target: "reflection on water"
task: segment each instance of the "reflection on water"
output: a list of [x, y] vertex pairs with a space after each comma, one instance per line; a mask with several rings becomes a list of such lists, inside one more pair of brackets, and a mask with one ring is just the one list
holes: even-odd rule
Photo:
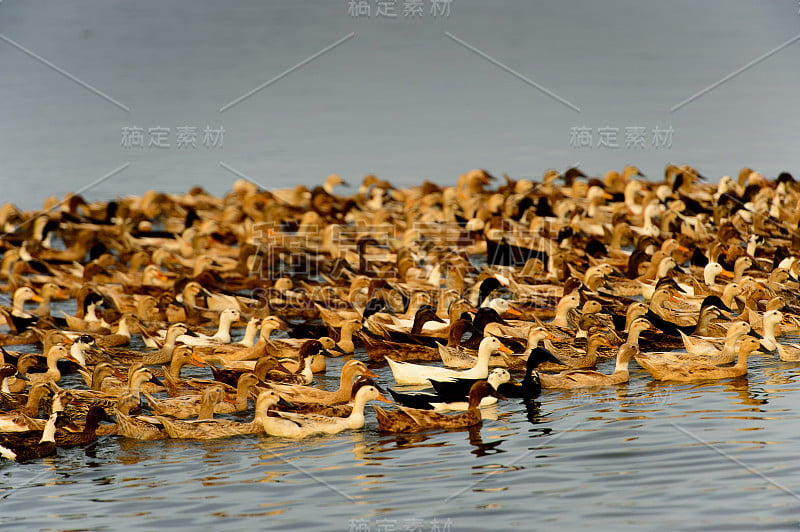
[[[630, 383], [602, 389], [547, 391], [529, 405], [515, 399], [499, 403], [480, 427], [396, 435], [380, 433], [370, 408], [364, 431], [314, 437], [300, 442], [256, 436], [201, 442], [178, 440], [142, 442], [107, 436], [88, 449], [59, 450], [59, 456], [25, 464], [0, 463], [0, 525], [5, 529], [117, 529], [121, 518], [129, 529], [240, 529], [269, 526], [277, 529], [348, 530], [352, 519], [368, 520], [374, 531], [379, 520], [452, 520], [452, 530], [531, 528], [517, 516], [535, 513], [538, 523], [570, 529], [588, 526], [607, 528], [624, 523], [652, 528], [753, 528], [794, 526], [798, 519], [795, 492], [800, 490], [796, 472], [796, 385], [800, 364], [778, 362], [771, 354], [753, 357], [748, 376], [715, 382], [683, 383], [656, 382], [634, 365]], [[335, 388], [343, 359], [331, 359], [325, 383]], [[387, 367], [375, 365], [380, 382], [392, 382]], [[42, 515], [31, 511], [31, 500], [47, 509]], [[614, 361], [602, 361], [600, 371], [607, 371]]]

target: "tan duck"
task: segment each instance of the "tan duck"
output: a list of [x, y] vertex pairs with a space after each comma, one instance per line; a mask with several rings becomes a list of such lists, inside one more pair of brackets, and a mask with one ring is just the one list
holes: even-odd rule
[[[198, 416], [202, 405], [203, 394], [186, 395], [164, 399], [158, 399], [148, 394], [144, 393], [155, 414], [168, 416], [179, 419], [185, 419]], [[254, 373], [242, 373], [239, 378], [235, 392], [235, 399], [224, 398], [213, 405], [213, 413], [218, 414], [224, 414], [238, 412], [246, 410], [248, 405], [248, 398], [251, 391], [260, 381]], [[219, 386], [208, 385], [217, 389]]]
[[171, 362], [172, 357], [178, 336], [186, 334], [189, 330], [188, 326], [182, 323], [178, 323], [170, 326], [167, 332], [164, 343], [156, 352], [144, 353], [138, 351], [124, 350], [117, 350], [111, 349], [105, 351], [116, 362], [126, 364], [140, 363], [144, 365], [161, 365]]
[[155, 440], [166, 439], [168, 436], [159, 420], [153, 416], [134, 416], [130, 414], [131, 410], [138, 408], [140, 403], [139, 399], [132, 394], [125, 393], [119, 397], [117, 408], [114, 413], [117, 423], [116, 432], [119, 436], [139, 440]]
[[638, 352], [638, 347], [632, 344], [625, 343], [618, 351], [614, 372], [609, 375], [597, 371], [587, 370], [569, 370], [556, 374], [539, 373], [541, 387], [546, 388], [571, 389], [589, 387], [614, 385], [629, 382], [629, 371], [628, 366], [630, 361]]
[[467, 412], [453, 415], [444, 414], [430, 410], [424, 410], [405, 407], [400, 406], [398, 410], [390, 412], [374, 405], [379, 429], [384, 432], [393, 432], [410, 433], [433, 429], [453, 429], [471, 427], [481, 423], [482, 417], [479, 406], [484, 397], [493, 396], [504, 400], [504, 397], [496, 392], [485, 380], [479, 380], [470, 388]]
[[[575, 369], [595, 367], [598, 359], [597, 352], [603, 346], [609, 346], [611, 345], [605, 332], [593, 332], [587, 341], [587, 349], [583, 350], [567, 342], [560, 342], [556, 346], [548, 339], [543, 340], [543, 346], [566, 365]], [[552, 363], [545, 363], [538, 369], [545, 370], [552, 370], [553, 366], [548, 365]], [[562, 368], [556, 368], [557, 371]]]
[[270, 387], [276, 390], [284, 397], [293, 403], [314, 403], [324, 405], [333, 405], [350, 401], [354, 381], [358, 376], [378, 377], [373, 372], [369, 370], [363, 362], [356, 360], [350, 360], [341, 367], [340, 382], [338, 389], [334, 391], [329, 391], [307, 386], [295, 386], [276, 383], [270, 383]]
[[718, 342], [712, 341], [699, 337], [689, 336], [679, 330], [688, 356], [676, 355], [680, 358], [686, 360], [695, 359], [699, 356], [704, 357], [705, 362], [717, 365], [732, 363], [736, 355], [735, 346], [740, 337], [749, 333], [751, 329], [750, 325], [746, 322], [742, 321], [736, 321], [729, 328], [723, 344], [720, 346]]
[[[197, 410], [197, 421], [214, 419], [214, 411], [216, 404], [226, 399], [224, 390], [222, 386], [211, 386], [203, 390], [199, 407]], [[154, 398], [145, 392], [145, 397], [152, 406]], [[163, 423], [166, 417], [162, 416], [156, 416], [157, 419]]]
[[38, 365], [38, 356], [33, 354], [20, 354], [17, 361], [17, 373], [21, 377], [18, 377], [13, 373], [4, 379], [0, 385], [0, 391], [7, 393], [20, 393], [25, 391], [29, 384], [29, 380], [25, 376], [31, 368]]
[[282, 424], [277, 427], [272, 426], [270, 416], [263, 420], [265, 432], [274, 436], [281, 436], [293, 438], [304, 437], [314, 434], [335, 434], [347, 430], [354, 430], [362, 428], [365, 424], [364, 409], [367, 402], [371, 400], [376, 400], [389, 403], [390, 401], [382, 395], [376, 386], [366, 385], [359, 388], [353, 401], [353, 407], [349, 416], [343, 418], [309, 414], [302, 414], [287, 412], [276, 412], [283, 420], [291, 422], [297, 426], [286, 431], [288, 425]]
[[686, 364], [685, 362], [677, 363], [657, 357], [651, 357], [637, 356], [636, 361], [657, 380], [689, 382], [704, 380], [716, 380], [741, 376], [747, 374], [747, 356], [759, 349], [761, 345], [758, 339], [746, 336], [740, 340], [737, 350], [737, 360], [733, 366], [723, 367], [710, 364]]
[[31, 384], [41, 382], [53, 382], [58, 383], [61, 379], [61, 373], [57, 366], [57, 361], [64, 359], [79, 363], [67, 350], [63, 345], [54, 345], [47, 353], [47, 370], [42, 373], [27, 373], [26, 376]]
[[[262, 391], [256, 400], [253, 421], [244, 423], [221, 419], [198, 420], [193, 422], [178, 421], [163, 417], [158, 418], [170, 438], [197, 439], [215, 439], [247, 434], [260, 434], [265, 432], [264, 425], [269, 407], [274, 404], [276, 392], [272, 391]], [[279, 396], [278, 404], [283, 402]]]

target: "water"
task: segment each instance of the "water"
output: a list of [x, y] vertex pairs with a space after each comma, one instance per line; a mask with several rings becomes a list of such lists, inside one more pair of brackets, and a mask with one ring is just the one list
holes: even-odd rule
[[[402, 185], [428, 179], [445, 184], [475, 166], [517, 177], [539, 177], [546, 168], [578, 164], [593, 176], [632, 162], [657, 179], [668, 161], [691, 164], [714, 179], [748, 165], [770, 177], [785, 169], [798, 174], [796, 98], [798, 43], [791, 44], [672, 113], [669, 109], [793, 38], [800, 30], [796, 1], [731, 1], [714, 5], [684, 1], [644, 5], [631, 1], [546, 3], [454, 1], [449, 18], [415, 20], [355, 19], [347, 15], [347, 2], [30, 1], [6, 0], [0, 4], [0, 34], [130, 108], [127, 112], [30, 57], [5, 40], [0, 41], [0, 199], [27, 209], [39, 208], [45, 196], [80, 191], [90, 199], [140, 193], [149, 188], [182, 193], [195, 184], [222, 195], [238, 177], [221, 162], [268, 188], [317, 183], [334, 171], [354, 183], [369, 171]], [[796, 366], [755, 355], [748, 378], [705, 384], [657, 384], [635, 366], [630, 384], [587, 393], [545, 392], [535, 413], [510, 401], [480, 430], [395, 436], [378, 434], [371, 412], [364, 431], [295, 442], [256, 437], [209, 442], [135, 442], [107, 437], [92, 450], [61, 450], [56, 458], [25, 464], [0, 464], [0, 525], [5, 530], [174, 529], [399, 530], [417, 520], [422, 530], [535, 529], [796, 529], [798, 521]], [[170, 127], [169, 148], [121, 146], [122, 127]], [[355, 36], [222, 113], [219, 109], [349, 34]], [[464, 47], [472, 46], [581, 109], [577, 112]], [[624, 128], [646, 126], [648, 139], [643, 149], [624, 148]], [[177, 149], [176, 127], [198, 127], [198, 148]], [[571, 127], [592, 127], [593, 148], [571, 147]], [[200, 143], [204, 127], [225, 128], [223, 146], [208, 149]], [[597, 148], [598, 127], [617, 127], [619, 148]], [[654, 127], [674, 129], [671, 147], [654, 147], [650, 138]], [[391, 382], [385, 368], [375, 368], [385, 384]]]
[[[345, 0], [292, 2], [120, 1], [75, 0], [69, 3], [9, 0], [0, 5], [0, 33], [130, 109], [126, 111], [0, 40], [0, 184], [5, 197], [25, 208], [40, 207], [44, 195], [79, 191], [129, 162], [125, 169], [84, 192], [90, 199], [140, 193], [148, 187], [182, 193], [197, 183], [220, 195], [238, 176], [220, 166], [220, 161], [267, 187], [320, 183], [332, 171], [355, 183], [369, 172], [403, 185], [428, 179], [447, 184], [471, 168], [486, 168], [495, 173], [540, 178], [544, 170], [576, 164], [594, 176], [632, 162], [657, 179], [668, 161], [692, 164], [714, 180], [748, 165], [769, 177], [798, 168], [796, 87], [800, 84], [797, 41], [675, 111], [670, 109], [798, 35], [800, 26], [796, 0], [728, 1], [716, 6], [681, 0], [644, 6], [630, 0], [553, 2], [486, 2], [454, 0], [449, 17], [424, 16], [416, 20], [375, 18], [350, 18]], [[123, 148], [122, 127], [170, 127], [169, 148]], [[220, 109], [352, 33], [353, 37], [227, 110]], [[458, 43], [448, 33], [580, 109], [576, 111]], [[197, 127], [197, 149], [175, 147], [178, 126]], [[572, 127], [592, 127], [593, 148], [570, 147]], [[625, 147], [625, 127], [645, 127], [647, 139], [643, 148]], [[221, 148], [204, 147], [202, 129], [226, 129]], [[671, 147], [654, 147], [651, 140], [654, 128], [674, 130]], [[616, 128], [618, 148], [598, 147], [600, 128]]]
[[[124, 519], [124, 529], [236, 530], [258, 528], [282, 530], [353, 530], [356, 525], [379, 531], [393, 522], [397, 530], [413, 520], [421, 520], [425, 531], [449, 523], [450, 530], [579, 528], [710, 529], [714, 530], [795, 529], [799, 520], [795, 425], [798, 365], [777, 362], [770, 357], [755, 355], [747, 378], [695, 384], [658, 384], [635, 365], [629, 384], [598, 390], [545, 392], [535, 410], [509, 400], [498, 407], [498, 419], [484, 421], [482, 428], [465, 431], [433, 431], [410, 435], [379, 434], [370, 408], [365, 430], [298, 441], [255, 436], [205, 442], [183, 441], [143, 442], [107, 437], [90, 449], [59, 450], [59, 456], [38, 462], [0, 465], [0, 525], [7, 530], [116, 530]], [[335, 386], [340, 359], [332, 361], [324, 385]], [[391, 376], [385, 367], [376, 367], [381, 382], [391, 383]], [[612, 371], [608, 360], [599, 369]]]

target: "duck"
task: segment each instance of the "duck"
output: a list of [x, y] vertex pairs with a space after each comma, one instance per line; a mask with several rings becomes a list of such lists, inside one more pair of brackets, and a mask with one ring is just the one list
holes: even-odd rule
[[30, 300], [37, 302], [42, 302], [42, 298], [29, 286], [23, 286], [15, 289], [12, 300], [12, 306], [10, 309], [6, 307], [0, 308], [0, 315], [4, 316], [9, 327], [14, 334], [19, 334], [34, 326], [39, 321], [39, 317], [25, 311], [24, 307], [26, 302]]
[[[255, 403], [254, 416], [252, 421], [243, 423], [224, 419], [214, 419], [190, 421], [191, 422], [174, 420], [164, 417], [157, 417], [162, 424], [167, 435], [172, 438], [206, 440], [211, 439], [216, 439], [249, 434], [260, 434], [265, 432], [264, 424], [269, 407], [275, 404], [292, 405], [275, 392], [271, 390], [264, 390], [259, 393]], [[277, 394], [277, 403], [274, 402]]]
[[625, 383], [629, 381], [629, 371], [628, 366], [630, 361], [639, 351], [637, 346], [625, 343], [620, 347], [617, 356], [614, 372], [609, 375], [597, 371], [577, 369], [569, 370], [556, 374], [539, 374], [540, 383], [543, 388], [571, 389], [588, 387], [607, 386]]
[[750, 354], [759, 349], [761, 345], [758, 339], [745, 335], [739, 342], [736, 362], [733, 366], [723, 367], [712, 364], [694, 363], [695, 364], [677, 363], [654, 356], [650, 357], [637, 356], [636, 360], [655, 380], [668, 381], [691, 382], [706, 380], [716, 380], [741, 376], [747, 374], [747, 358]]
[[710, 341], [701, 337], [688, 336], [680, 330], [681, 335], [687, 354], [696, 356], [699, 355], [704, 357], [707, 362], [712, 362], [715, 364], [724, 364], [731, 363], [735, 357], [735, 345], [741, 336], [748, 334], [751, 330], [749, 323], [742, 321], [736, 321], [729, 327], [721, 349], [719, 347], [718, 342]]
[[591, 368], [596, 366], [598, 358], [598, 350], [603, 346], [611, 346], [606, 333], [602, 332], [593, 332], [588, 338], [587, 343], [587, 347], [585, 351], [567, 342], [559, 342], [558, 346], [554, 345], [548, 338], [543, 341], [543, 346], [560, 360], [564, 364], [574, 369]]
[[49, 417], [45, 426], [41, 433], [38, 443], [31, 443], [27, 442], [19, 443], [7, 441], [0, 436], [0, 456], [8, 460], [20, 462], [50, 456], [56, 453], [57, 448], [55, 440], [56, 428], [56, 423], [59, 416], [59, 412], [53, 412]]
[[390, 401], [382, 395], [376, 386], [368, 385], [360, 388], [356, 393], [350, 415], [344, 418], [340, 418], [309, 414], [299, 414], [287, 412], [277, 412], [278, 416], [284, 421], [292, 422], [293, 426], [283, 423], [274, 425], [270, 416], [265, 419], [263, 425], [266, 433], [275, 436], [280, 436], [292, 438], [302, 438], [314, 434], [335, 434], [347, 430], [362, 429], [365, 423], [364, 408], [368, 401], [375, 400], [390, 403]]
[[[558, 365], [564, 365], [549, 351], [541, 347], [536, 347], [531, 352], [526, 361], [525, 377], [519, 385], [508, 382], [499, 384], [498, 391], [506, 397], [524, 397], [528, 394], [533, 394], [529, 381], [535, 369], [546, 362], [551, 362]], [[460, 379], [444, 380], [431, 379], [431, 384], [438, 395], [446, 402], [458, 401], [468, 396], [470, 388], [480, 379], [472, 379], [458, 378]], [[534, 395], [539, 395], [538, 390]]]
[[488, 366], [490, 356], [498, 352], [510, 354], [511, 350], [504, 346], [497, 337], [487, 337], [481, 341], [478, 351], [478, 356], [475, 364], [472, 368], [460, 371], [441, 367], [424, 366], [405, 362], [397, 362], [388, 357], [386, 359], [397, 385], [423, 385], [428, 384], [431, 377], [440, 380], [451, 378], [484, 378], [488, 376]]
[[443, 414], [435, 411], [410, 408], [400, 406], [397, 411], [388, 412], [377, 406], [373, 405], [378, 423], [379, 430], [383, 432], [395, 432], [410, 433], [433, 429], [450, 429], [465, 428], [477, 425], [483, 421], [479, 408], [480, 403], [484, 397], [493, 396], [499, 399], [504, 399], [486, 380], [479, 380], [470, 388], [467, 412], [453, 415]]
[[111, 417], [107, 414], [103, 406], [97, 405], [93, 405], [88, 410], [82, 430], [76, 431], [72, 431], [64, 429], [60, 429], [56, 431], [55, 440], [57, 447], [68, 448], [79, 446], [85, 446], [90, 444], [97, 440], [99, 427], [101, 421], [112, 421]]
[[32, 419], [36, 419], [39, 415], [41, 399], [50, 393], [50, 387], [45, 383], [37, 383], [32, 386], [27, 394], [9, 394], [0, 392], [0, 403], [4, 410], [0, 415], [0, 432], [6, 432], [36, 428], [41, 429], [38, 423], [34, 427], [28, 422]]
[[[158, 399], [145, 392], [144, 394], [154, 414], [169, 416], [178, 419], [185, 419], [198, 416], [203, 403], [203, 395], [198, 393], [163, 399]], [[213, 404], [213, 414], [227, 414], [247, 410], [249, 393], [261, 382], [255, 374], [247, 372], [240, 375], [235, 392], [235, 399], [231, 400], [225, 398]]]
[[[240, 319], [240, 313], [238, 309], [232, 308], [225, 308], [220, 314], [218, 328], [215, 334], [210, 336], [195, 332], [191, 335], [184, 334], [177, 337], [175, 341], [186, 345], [197, 346], [205, 346], [221, 344], [230, 344], [232, 340], [231, 333], [232, 324]], [[159, 331], [159, 336], [165, 339], [167, 331]]]
[[334, 391], [329, 391], [307, 386], [288, 385], [270, 382], [269, 386], [277, 391], [290, 402], [295, 404], [304, 403], [313, 403], [323, 405], [331, 405], [344, 403], [350, 400], [354, 381], [358, 376], [378, 377], [375, 373], [368, 369], [364, 362], [357, 360], [349, 360], [342, 367], [340, 374], [340, 381], [338, 389]]
[[[415, 392], [401, 392], [392, 389], [388, 390], [395, 402], [403, 406], [418, 409], [433, 410], [439, 412], [467, 410], [468, 404], [466, 400], [469, 392], [469, 387], [462, 396], [449, 395], [440, 397], [437, 393]], [[511, 378], [509, 372], [503, 368], [494, 368], [489, 374], [486, 380], [498, 393], [501, 385], [509, 382]], [[479, 407], [489, 406], [497, 403], [497, 396], [486, 396], [481, 400]], [[440, 382], [436, 381], [439, 386], [453, 383], [445, 381]]]
[[141, 401], [134, 394], [126, 393], [119, 397], [117, 406], [114, 412], [114, 416], [116, 420], [116, 434], [125, 438], [148, 441], [166, 439], [168, 436], [163, 426], [159, 420], [153, 416], [135, 416], [130, 414], [133, 409], [138, 409]]
[[67, 350], [63, 345], [54, 345], [47, 353], [47, 370], [42, 373], [28, 373], [25, 375], [30, 383], [47, 382], [51, 381], [56, 383], [60, 382], [62, 375], [57, 365], [58, 361], [63, 359], [70, 360], [77, 363], [78, 362]]
[[110, 349], [105, 351], [116, 363], [127, 364], [140, 363], [144, 365], [161, 365], [171, 362], [172, 358], [173, 352], [177, 344], [177, 338], [191, 332], [186, 324], [180, 323], [176, 323], [171, 325], [168, 329], [164, 342], [156, 352], [144, 353], [137, 351], [123, 350], [125, 351]]

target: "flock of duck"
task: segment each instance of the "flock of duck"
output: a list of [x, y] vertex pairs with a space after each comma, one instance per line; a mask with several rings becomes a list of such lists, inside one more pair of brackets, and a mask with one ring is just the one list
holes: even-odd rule
[[[79, 195], [47, 199], [42, 210], [24, 213], [8, 202], [0, 208], [0, 277], [11, 304], [0, 308], [6, 326], [0, 340], [0, 456], [14, 461], [56, 454], [58, 447], [86, 446], [105, 435], [143, 440], [171, 438], [208, 439], [255, 433], [292, 439], [363, 428], [368, 401], [394, 403], [392, 408], [373, 405], [379, 431], [401, 433], [477, 426], [493, 403], [516, 397], [530, 405], [544, 390], [608, 387], [628, 382], [631, 360], [659, 381], [704, 381], [745, 375], [752, 354], [778, 361], [800, 361], [800, 348], [784, 336], [798, 332], [800, 186], [788, 172], [770, 180], [748, 167], [711, 185], [693, 167], [667, 165], [662, 181], [649, 181], [633, 166], [592, 179], [576, 168], [546, 171], [541, 181], [495, 177], [480, 169], [461, 175], [454, 186], [444, 187], [428, 182], [402, 189], [368, 174], [352, 196], [334, 191], [344, 181], [332, 174], [321, 187], [266, 191], [242, 179], [221, 199], [196, 187], [183, 196], [149, 191], [142, 196], [88, 203]], [[313, 385], [333, 357], [344, 357], [335, 391]], [[373, 370], [386, 364], [395, 382], [383, 382]], [[595, 369], [605, 359], [616, 359], [610, 374]]]

